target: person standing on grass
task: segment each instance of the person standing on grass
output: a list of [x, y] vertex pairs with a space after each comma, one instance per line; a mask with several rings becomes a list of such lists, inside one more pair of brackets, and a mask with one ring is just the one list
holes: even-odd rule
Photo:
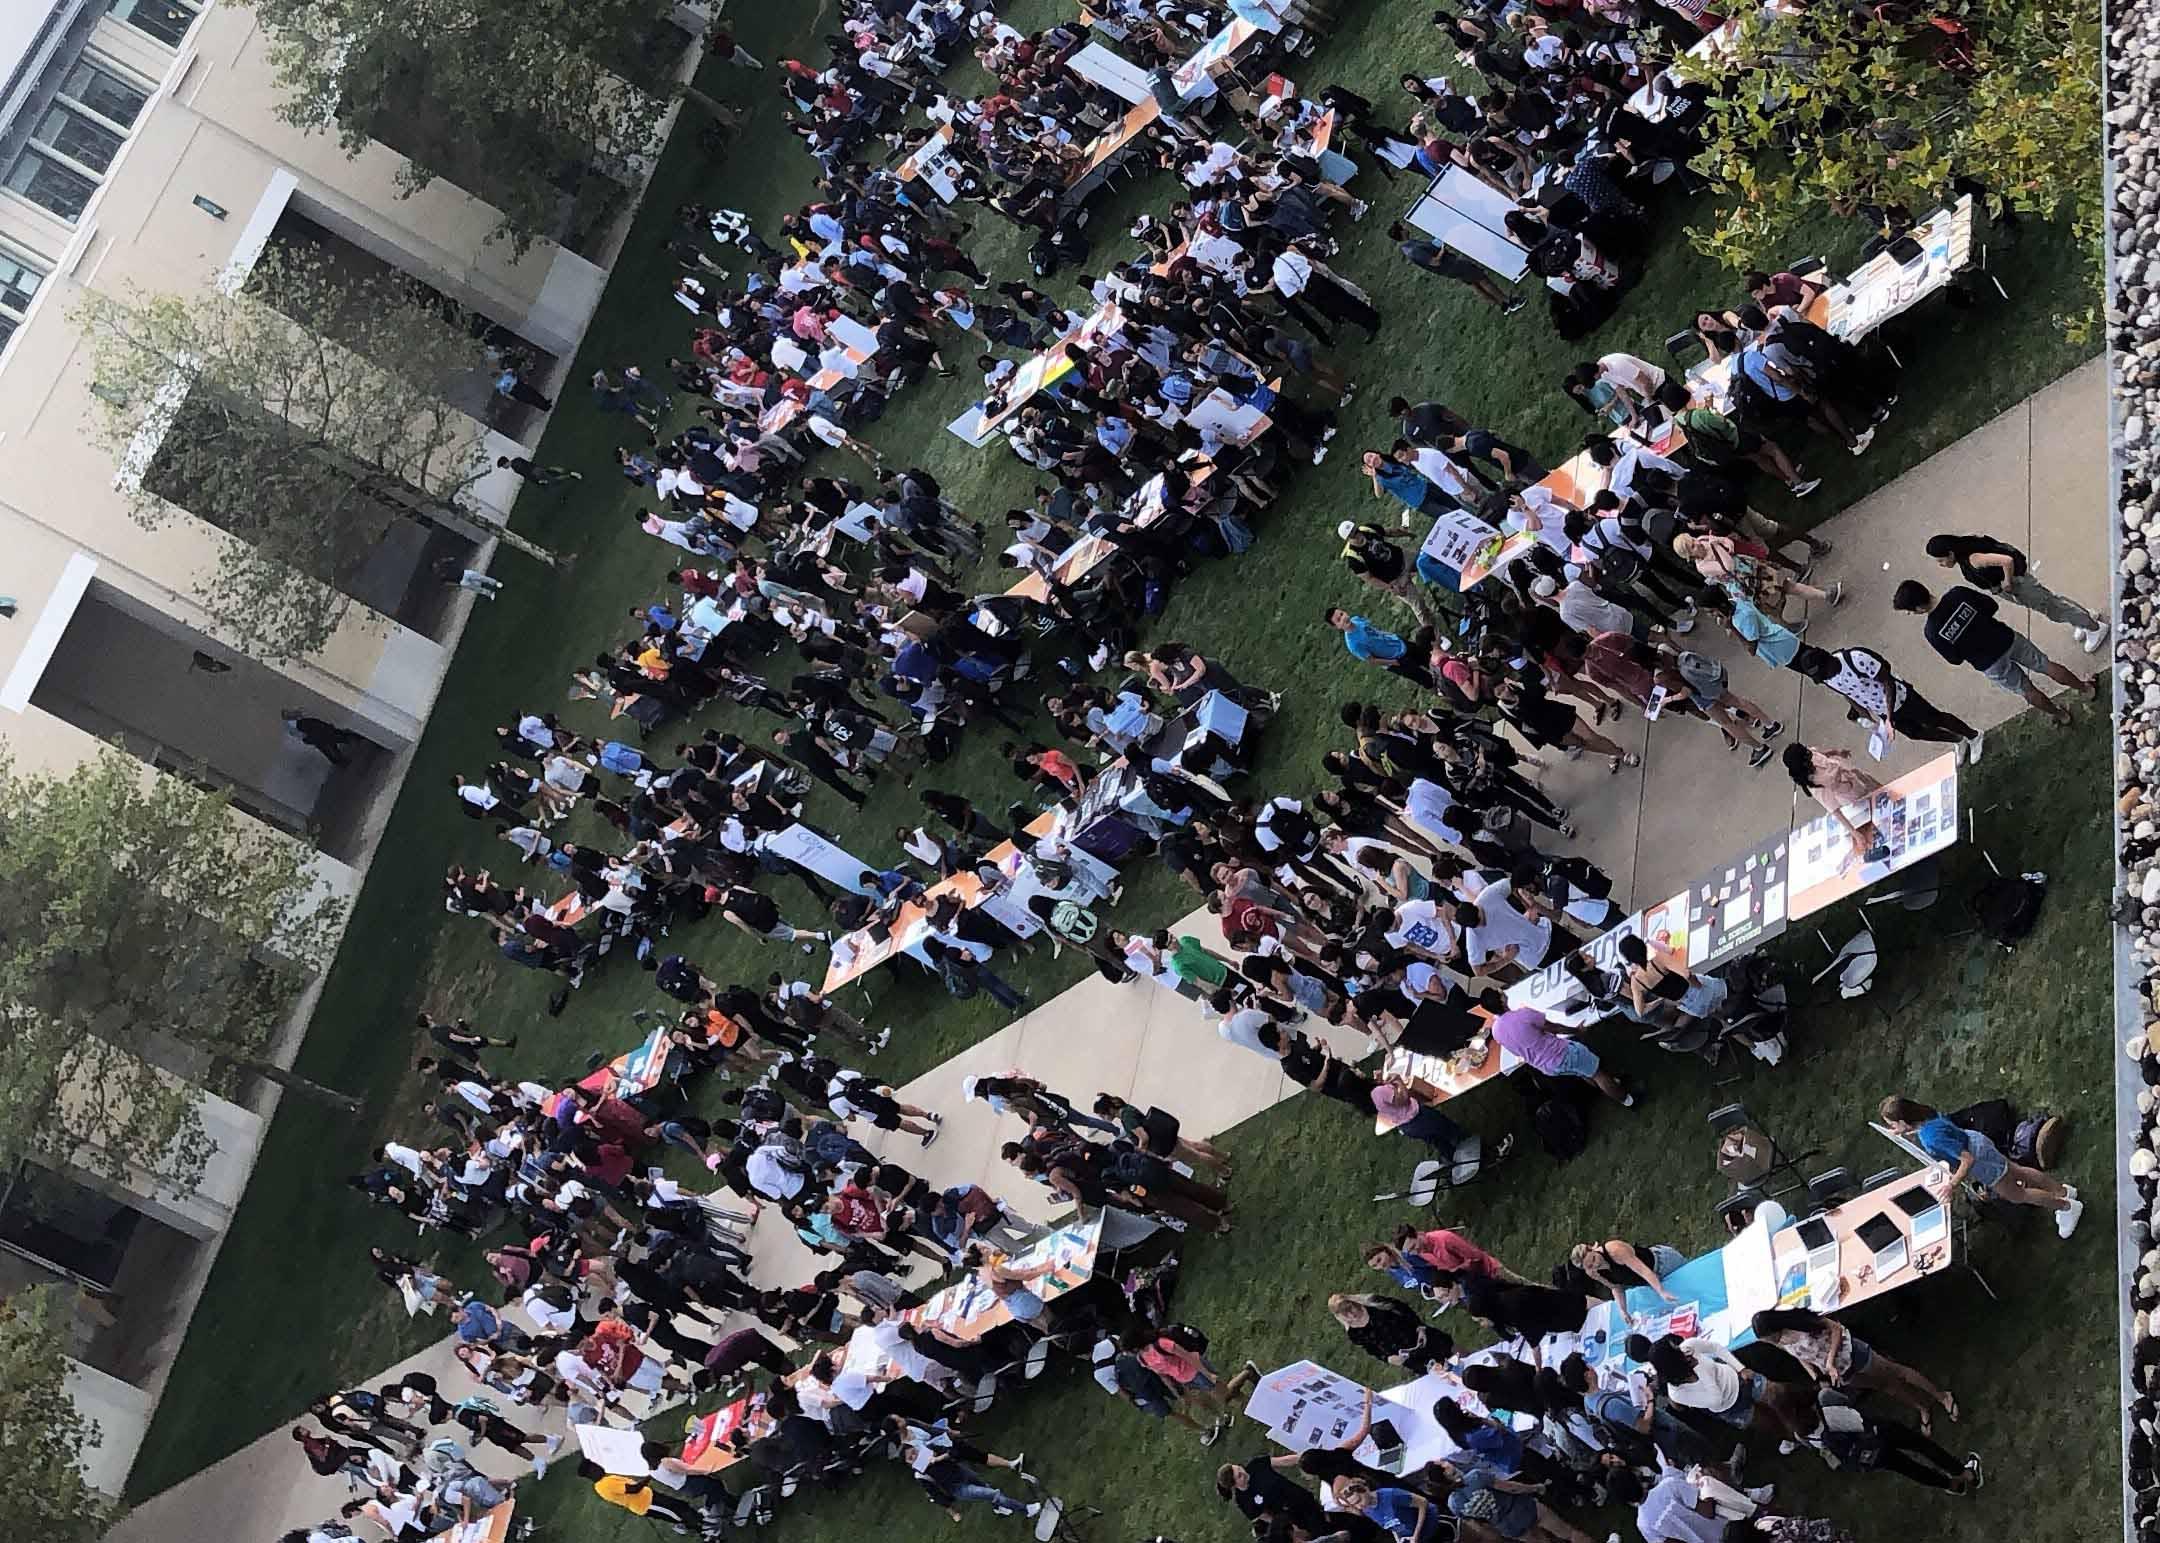
[[1636, 1099], [1613, 1074], [1603, 1069], [1598, 1055], [1579, 1040], [1552, 1027], [1544, 1013], [1532, 1008], [1517, 1008], [1502, 1014], [1492, 1022], [1493, 1039], [1534, 1069], [1548, 1076], [1573, 1077], [1588, 1081], [1608, 1099], [1625, 1107], [1633, 1107]]
[[2111, 625], [2080, 604], [2054, 592], [2041, 582], [2027, 555], [2018, 548], [1985, 535], [1936, 534], [1928, 539], [1924, 551], [1945, 568], [1957, 568], [1969, 586], [1986, 594], [2003, 598], [2070, 628], [2073, 637], [2088, 654], [2096, 653], [2107, 639]]
[[1849, 1331], [1840, 1321], [1806, 1309], [1770, 1309], [1756, 1313], [1750, 1325], [1757, 1338], [1785, 1349], [1813, 1375], [1820, 1386], [1848, 1392], [1877, 1391], [1915, 1411], [1924, 1434], [1932, 1434], [1932, 1416], [1938, 1408], [1954, 1422], [1961, 1417], [1955, 1398], [1915, 1369], [1895, 1361]]
[[993, 1485], [982, 1469], [1011, 1471], [1033, 1490], [1039, 1482], [1022, 1468], [1025, 1453], [1009, 1458], [996, 1455], [952, 1435], [943, 1425], [922, 1425], [895, 1413], [884, 1420], [885, 1434], [899, 1447], [902, 1458], [926, 1492], [957, 1525], [962, 1520], [959, 1504], [970, 1501], [988, 1503], [997, 1517], [1034, 1517], [1043, 1509], [1039, 1501], [1018, 1502]]
[[2030, 674], [2039, 673], [2061, 685], [2083, 691], [2097, 700], [2100, 684], [2097, 677], [2085, 678], [2052, 660], [2029, 640], [2000, 619], [1996, 601], [1974, 589], [1955, 585], [1938, 598], [1923, 583], [1909, 579], [1899, 583], [1892, 597], [1893, 609], [1910, 614], [1927, 614], [1923, 636], [1946, 662], [1970, 666], [1999, 689], [2018, 695], [2061, 727], [2072, 723], [2072, 714], [2039, 689]]
[[1883, 1099], [1878, 1112], [1884, 1127], [1907, 1138], [1938, 1162], [1949, 1167], [1952, 1186], [1969, 1182], [2007, 1202], [2054, 1211], [2058, 1234], [2067, 1240], [2073, 1233], [2084, 1208], [2075, 1188], [2039, 1170], [2008, 1160], [1983, 1131], [1960, 1125], [1932, 1106], [1894, 1095]]
[[1399, 252], [1413, 267], [1465, 285], [1487, 303], [1500, 309], [1503, 315], [1512, 315], [1528, 303], [1523, 295], [1509, 296], [1474, 260], [1421, 236], [1414, 236], [1398, 221], [1388, 226], [1388, 239], [1396, 243]]

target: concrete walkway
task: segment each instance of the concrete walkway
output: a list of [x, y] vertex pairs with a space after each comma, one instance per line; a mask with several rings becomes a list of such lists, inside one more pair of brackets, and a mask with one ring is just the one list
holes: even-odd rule
[[[2107, 610], [2104, 365], [2096, 359], [1976, 431], [1822, 527], [1837, 548], [1817, 574], [1846, 581], [1846, 604], [1815, 619], [1809, 640], [1828, 647], [1863, 641], [1886, 654], [1931, 700], [1986, 729], [2023, 706], [1969, 670], [1946, 667], [1921, 641], [1919, 620], [1888, 610], [1895, 582], [1917, 576], [1939, 589], [1945, 577], [1920, 550], [1932, 532], [1988, 533], [2024, 548], [2056, 591]], [[1298, 1091], [1271, 1061], [1223, 1042], [1195, 1004], [1146, 982], [1114, 987], [1093, 976], [905, 1086], [901, 1100], [946, 1115], [942, 1137], [927, 1150], [905, 1135], [888, 1143], [895, 1160], [940, 1186], [976, 1181], [1028, 1216], [1046, 1215], [1051, 1197], [998, 1159], [998, 1145], [1021, 1132], [961, 1095], [963, 1077], [1020, 1068], [1083, 1105], [1103, 1090], [1173, 1110], [1190, 1132], [1212, 1137]], [[1752, 773], [1705, 724], [1628, 718], [1623, 742], [1643, 753], [1643, 770], [1609, 777], [1595, 758], [1557, 765], [1545, 780], [1555, 799], [1571, 807], [1582, 834], [1575, 846], [1614, 875], [1617, 899], [1667, 895], [1723, 852], [1737, 852], [1793, 818], [1792, 786], [1774, 762]], [[313, 1477], [283, 1427], [135, 1509], [110, 1535], [118, 1543], [163, 1543], [175, 1537], [267, 1538], [330, 1515], [346, 1496], [342, 1484]], [[1857, 748], [1864, 742], [1833, 695], [1748, 659], [1728, 638], [1706, 626], [1688, 641], [1730, 663], [1738, 690], [1787, 722], [1787, 739]], [[797, 1285], [818, 1266], [770, 1214], [757, 1225], [758, 1282]], [[375, 1387], [412, 1368], [430, 1371], [453, 1398], [472, 1388], [445, 1343], [364, 1382]], [[2012, 609], [2044, 651], [2085, 674], [2099, 662], [2080, 653], [2065, 630]], [[1898, 742], [1878, 771], [1887, 778], [1931, 758], [1940, 748]], [[1213, 917], [1198, 910], [1177, 926], [1220, 945]], [[1362, 1041], [1348, 1030], [1328, 1031], [1337, 1052], [1355, 1054]], [[508, 1472], [508, 1455], [485, 1448], [482, 1467]]]

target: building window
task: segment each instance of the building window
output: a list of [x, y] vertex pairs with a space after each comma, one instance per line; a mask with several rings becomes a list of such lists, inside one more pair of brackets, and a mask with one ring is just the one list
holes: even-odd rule
[[115, 18], [127, 22], [168, 46], [178, 47], [201, 9], [199, 0], [108, 0], [107, 12]]
[[70, 105], [123, 131], [131, 127], [147, 101], [147, 93], [89, 58], [83, 58], [71, 69], [61, 83], [58, 96]]
[[70, 68], [50, 102], [34, 120], [26, 145], [6, 172], [4, 185], [69, 222], [77, 222], [103, 175], [108, 171], [148, 100], [146, 92], [87, 57]]
[[4, 186], [72, 224], [76, 223], [97, 187], [97, 177], [84, 169], [68, 165], [45, 150], [34, 145], [20, 153], [6, 174]]
[[124, 133], [63, 102], [55, 101], [32, 128], [31, 140], [68, 161], [100, 175], [109, 168], [125, 137]]
[[7, 342], [26, 316], [29, 307], [45, 275], [42, 271], [0, 251], [0, 351], [4, 351]]

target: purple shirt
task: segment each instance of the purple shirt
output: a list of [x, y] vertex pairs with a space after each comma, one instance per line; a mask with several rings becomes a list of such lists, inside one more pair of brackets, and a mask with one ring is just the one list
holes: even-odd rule
[[1556, 1072], [1570, 1044], [1570, 1039], [1546, 1029], [1547, 1018], [1541, 1011], [1525, 1008], [1511, 1010], [1499, 1016], [1493, 1023], [1492, 1036], [1502, 1046], [1537, 1071], [1550, 1074]]

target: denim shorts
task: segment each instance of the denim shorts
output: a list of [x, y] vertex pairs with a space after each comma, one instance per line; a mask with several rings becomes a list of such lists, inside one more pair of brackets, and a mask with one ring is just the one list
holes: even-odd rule
[[1549, 1075], [1592, 1079], [1598, 1074], [1602, 1064], [1596, 1053], [1579, 1040], [1569, 1040], [1558, 1063]]
[[1964, 1133], [1974, 1160], [1968, 1176], [1969, 1182], [1991, 1190], [2006, 1174], [2009, 1163], [1990, 1138], [1979, 1132], [1968, 1129]]
[[2020, 634], [2014, 636], [2012, 644], [1998, 660], [1981, 672], [1989, 682], [2010, 693], [2022, 695], [2030, 685], [2028, 672], [2045, 674], [2048, 663], [2046, 656], [2026, 637]]

